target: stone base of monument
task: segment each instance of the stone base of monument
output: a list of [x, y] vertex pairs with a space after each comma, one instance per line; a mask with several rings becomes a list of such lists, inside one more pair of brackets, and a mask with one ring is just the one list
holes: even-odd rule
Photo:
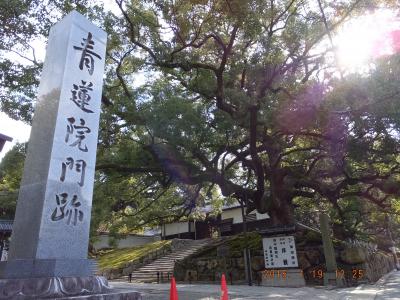
[[15, 278], [30, 278], [53, 277], [74, 277], [78, 274], [83, 277], [88, 277], [95, 273], [92, 271], [96, 269], [96, 264], [94, 260], [90, 259], [10, 259], [7, 261], [0, 262], [0, 278], [4, 278], [8, 279]]
[[267, 270], [263, 271], [261, 284], [262, 286], [277, 287], [302, 287], [306, 286], [304, 277], [301, 269], [288, 269], [284, 270]]
[[47, 299], [66, 299], [114, 300], [142, 300], [140, 292], [123, 290], [125, 291], [114, 290], [109, 286], [107, 281], [104, 277], [98, 276], [89, 276], [87, 277], [51, 277], [14, 279], [0, 279], [0, 299], [20, 300]]

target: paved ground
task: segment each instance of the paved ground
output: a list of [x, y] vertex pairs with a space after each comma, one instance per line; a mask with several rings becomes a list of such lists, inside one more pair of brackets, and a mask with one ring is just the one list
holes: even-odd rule
[[400, 299], [400, 271], [398, 271], [385, 278], [385, 282], [383, 283], [382, 287], [378, 293], [377, 297], [375, 298], [376, 300], [391, 299]]
[[[385, 276], [374, 285], [364, 285], [354, 288], [339, 289], [315, 288], [310, 287], [298, 288], [278, 288], [238, 285], [228, 286], [229, 296], [229, 300], [240, 300], [244, 299], [253, 300], [269, 299], [286, 300], [315, 300], [375, 300], [400, 299], [400, 271], [390, 273]], [[220, 286], [207, 284], [177, 284], [179, 300], [219, 300], [220, 290]], [[118, 289], [127, 290], [135, 289], [141, 292], [143, 296], [143, 300], [169, 300], [169, 284], [145, 284], [110, 281], [111, 285]]]

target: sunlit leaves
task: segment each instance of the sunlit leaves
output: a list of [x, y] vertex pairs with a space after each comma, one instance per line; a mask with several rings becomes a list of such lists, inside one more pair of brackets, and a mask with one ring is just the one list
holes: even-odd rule
[[7, 218], [12, 219], [14, 216], [20, 183], [22, 178], [22, 174], [26, 152], [26, 144], [16, 144], [4, 157], [0, 164], [0, 214], [2, 218]]

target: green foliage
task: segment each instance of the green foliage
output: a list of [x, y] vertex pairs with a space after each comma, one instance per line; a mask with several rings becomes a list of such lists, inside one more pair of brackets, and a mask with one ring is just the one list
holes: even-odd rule
[[33, 44], [41, 41], [44, 43], [49, 33], [50, 28], [61, 16], [65, 15], [74, 9], [88, 16], [92, 19], [97, 18], [101, 15], [101, 7], [95, 5], [96, 1], [87, 0], [81, 1], [70, 0], [66, 1], [43, 0], [12, 0], [0, 2], [0, 82], [1, 86], [0, 93], [0, 110], [6, 113], [12, 118], [24, 121], [28, 123], [32, 122], [33, 107], [39, 82], [39, 78], [43, 63], [38, 60]]
[[115, 249], [104, 251], [102, 251], [97, 259], [99, 268], [100, 271], [104, 270], [113, 269], [117, 269], [122, 267], [126, 264], [135, 261], [139, 260], [149, 254], [150, 252], [159, 250], [169, 245], [172, 241], [157, 241], [159, 242], [150, 243], [140, 246], [129, 248]]
[[24, 163], [26, 152], [26, 144], [17, 144], [5, 155], [0, 164], [0, 212], [1, 218], [9, 219], [13, 219], [15, 211], [18, 194], [19, 187], [22, 176]]
[[241, 234], [236, 236], [228, 241], [229, 248], [231, 253], [236, 253], [240, 255], [244, 252], [243, 251], [246, 247], [251, 250], [257, 250], [262, 249], [262, 239], [261, 235], [256, 232], [250, 232], [246, 234]]
[[322, 239], [321, 234], [318, 233], [314, 231], [309, 230], [305, 235], [304, 238], [306, 244], [319, 243], [319, 244], [322, 243]]

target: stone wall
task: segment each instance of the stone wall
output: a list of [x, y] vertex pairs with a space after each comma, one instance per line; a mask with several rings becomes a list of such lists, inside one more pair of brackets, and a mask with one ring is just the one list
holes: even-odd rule
[[[178, 281], [184, 281], [219, 282], [222, 273], [226, 273], [227, 281], [231, 280], [235, 283], [246, 283], [245, 266], [243, 252], [240, 243], [232, 243], [232, 239], [227, 239], [218, 246], [206, 249], [201, 252], [182, 261], [175, 264], [174, 275]], [[335, 251], [338, 268], [337, 275], [344, 276], [346, 284], [349, 286], [369, 282], [371, 283], [376, 281], [383, 275], [389, 272], [395, 268], [393, 256], [389, 253], [381, 251], [366, 249], [362, 247], [353, 247], [344, 243], [335, 242]], [[303, 271], [303, 275], [307, 285], [323, 285], [323, 277], [326, 270], [322, 244], [319, 238], [312, 234], [307, 236], [300, 233], [296, 233], [296, 243], [299, 267]], [[261, 273], [264, 269], [264, 260], [261, 239], [257, 247], [257, 241], [252, 243], [251, 250], [251, 261], [253, 282], [257, 282], [261, 277]], [[230, 249], [223, 256], [218, 249], [223, 247]]]
[[380, 251], [376, 251], [376, 252], [365, 255], [365, 260], [359, 264], [356, 268], [356, 270], [364, 270], [366, 279], [370, 282], [375, 282], [381, 278], [384, 275], [396, 268], [393, 256], [391, 253]]
[[[225, 273], [228, 282], [232, 280], [235, 283], [241, 283], [246, 282], [245, 265], [244, 257], [235, 255], [226, 257], [206, 256], [199, 258], [185, 259], [187, 260], [175, 263], [174, 274], [177, 281], [190, 281], [213, 282], [219, 282], [222, 273]], [[255, 253], [253, 251], [251, 260], [252, 268], [252, 274], [254, 281], [258, 275], [256, 271], [260, 271], [264, 269], [264, 259], [261, 252]]]
[[[174, 274], [175, 278], [179, 281], [188, 281], [217, 282], [220, 280], [222, 272], [226, 274], [227, 282], [231, 281], [235, 283], [243, 283], [246, 281], [245, 268], [245, 263], [243, 253], [243, 247], [245, 240], [242, 236], [221, 238], [219, 242], [214, 242], [212, 247], [206, 247], [201, 251], [181, 261], [175, 263]], [[254, 280], [258, 276], [258, 272], [264, 269], [264, 263], [263, 250], [259, 247], [261, 244], [261, 240], [260, 236], [253, 234], [249, 234], [248, 244], [251, 253], [252, 276]]]
[[[393, 254], [380, 250], [371, 251], [363, 247], [352, 247], [348, 245], [336, 243], [335, 248], [337, 267], [337, 276], [344, 276], [345, 281], [348, 286], [357, 285], [361, 283], [371, 283], [375, 282], [384, 275], [393, 270], [395, 266]], [[306, 247], [298, 249], [299, 266], [303, 271], [307, 284], [316, 285], [323, 284], [323, 274], [326, 270], [322, 245], [320, 246]]]

